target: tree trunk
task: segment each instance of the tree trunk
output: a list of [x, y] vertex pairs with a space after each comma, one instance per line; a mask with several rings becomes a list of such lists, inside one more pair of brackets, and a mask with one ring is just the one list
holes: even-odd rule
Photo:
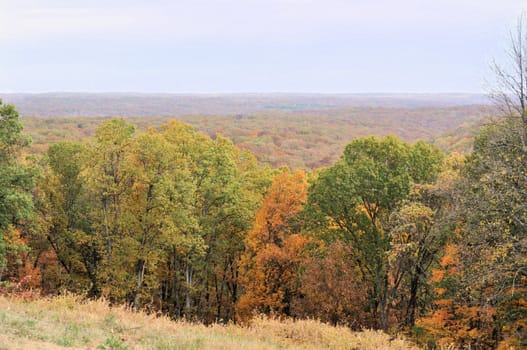
[[136, 289], [135, 294], [133, 300], [133, 307], [134, 309], [138, 309], [140, 307], [139, 302], [140, 292], [141, 294], [144, 278], [145, 265], [145, 261], [141, 259], [137, 263], [137, 278]]
[[185, 269], [185, 279], [186, 285], [185, 306], [185, 313], [187, 317], [190, 312], [191, 306], [191, 297], [190, 293], [192, 288], [192, 282], [193, 274], [192, 267], [190, 263], [187, 263]]
[[170, 266], [172, 279], [171, 277], [171, 303], [175, 314], [177, 318], [181, 318], [181, 310], [180, 297], [178, 288], [179, 286], [178, 275], [177, 270], [178, 272], [178, 263], [177, 250], [175, 246], [173, 246], [173, 266]]
[[415, 323], [415, 316], [417, 305], [417, 296], [419, 284], [419, 275], [417, 272], [413, 277], [411, 282], [410, 291], [410, 296], [406, 313], [405, 322], [406, 326], [413, 327]]

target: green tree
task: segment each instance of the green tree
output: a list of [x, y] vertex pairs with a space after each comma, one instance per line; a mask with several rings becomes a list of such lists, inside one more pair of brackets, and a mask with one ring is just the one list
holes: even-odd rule
[[92, 225], [99, 254], [101, 258], [97, 268], [97, 277], [104, 289], [104, 294], [121, 301], [129, 290], [128, 286], [129, 280], [124, 267], [125, 261], [130, 257], [126, 247], [121, 239], [126, 232], [122, 224], [122, 217], [125, 193], [130, 190], [130, 174], [125, 171], [126, 159], [132, 143], [132, 136], [136, 128], [122, 119], [113, 119], [99, 125], [96, 131], [96, 141], [89, 145], [86, 154], [86, 161], [83, 167], [87, 189], [90, 196], [90, 200], [93, 204], [91, 209]]
[[234, 317], [234, 306], [239, 295], [238, 280], [238, 260], [243, 248], [243, 238], [252, 224], [254, 212], [259, 204], [266, 183], [265, 176], [260, 175], [254, 157], [246, 152], [241, 152], [228, 140], [220, 136], [213, 140], [203, 134], [197, 133], [189, 126], [181, 123], [172, 122], [162, 127], [162, 132], [167, 141], [173, 145], [176, 154], [189, 177], [189, 193], [184, 199], [189, 223], [181, 233], [173, 248], [171, 263], [174, 275], [170, 278], [170, 287], [177, 314], [183, 313], [188, 317], [198, 316], [206, 320]]
[[37, 172], [22, 159], [22, 150], [29, 144], [29, 140], [23, 135], [18, 113], [13, 105], [2, 104], [0, 99], [0, 281], [4, 277], [8, 263], [7, 257], [11, 252], [26, 248], [18, 241], [10, 242], [3, 239], [7, 234], [11, 235], [23, 222], [31, 218], [34, 212], [32, 193]]
[[[61, 142], [49, 146], [46, 161], [42, 166], [43, 173], [38, 185], [36, 201], [40, 219], [38, 229], [49, 245], [41, 245], [32, 247], [40, 254], [46, 254], [46, 249], [51, 248], [60, 266], [66, 273], [46, 270], [43, 278], [46, 285], [42, 286], [51, 290], [65, 287], [74, 290], [83, 290], [88, 289], [90, 295], [95, 296], [99, 294], [99, 285], [97, 277], [97, 265], [100, 259], [99, 253], [96, 248], [96, 243], [90, 214], [93, 203], [89, 201], [85, 182], [82, 172], [84, 165], [86, 153], [86, 148], [80, 144]], [[61, 279], [60, 276], [67, 276], [67, 280]]]
[[166, 247], [177, 241], [179, 237], [191, 223], [188, 216], [189, 212], [185, 197], [191, 196], [189, 174], [182, 165], [173, 146], [157, 131], [150, 129], [135, 139], [127, 157], [125, 171], [129, 174], [130, 182], [130, 190], [126, 192], [123, 201], [122, 227], [125, 232], [123, 244], [130, 258], [130, 265], [127, 269], [130, 273], [130, 279], [136, 281], [130, 296], [130, 301], [136, 308], [140, 306], [140, 300], [145, 286], [150, 287], [145, 296], [147, 297], [159, 289], [159, 276], [155, 273], [157, 265], [164, 262]]
[[126, 302], [137, 309], [146, 302], [179, 317], [197, 318], [209, 322], [220, 319], [234, 319], [236, 303], [240, 294], [239, 281], [239, 259], [244, 247], [244, 238], [254, 222], [254, 215], [270, 182], [269, 170], [259, 168], [254, 155], [238, 149], [228, 139], [218, 136], [214, 139], [196, 131], [188, 125], [174, 121], [136, 135], [134, 126], [119, 118], [102, 122], [97, 129], [95, 139], [85, 144], [59, 143], [51, 146], [43, 163], [44, 173], [36, 193], [40, 218], [37, 230], [45, 240], [34, 245], [38, 253], [54, 258], [44, 275], [45, 285], [51, 290], [65, 287], [75, 291], [88, 289], [91, 296], [103, 295], [116, 302]]
[[434, 148], [421, 143], [412, 146], [390, 136], [380, 140], [372, 137], [354, 140], [346, 147], [342, 159], [332, 167], [322, 170], [310, 189], [306, 214], [311, 217], [311, 231], [325, 240], [342, 240], [351, 245], [350, 263], [359, 270], [359, 279], [367, 285], [369, 298], [368, 307], [377, 323], [377, 327], [386, 329], [390, 323], [392, 309], [397, 297], [397, 292], [402, 282], [407, 270], [403, 269], [392, 271], [390, 265], [393, 235], [390, 229], [390, 215], [400, 208], [409, 195], [413, 184], [431, 182], [437, 175], [442, 158], [441, 153]]

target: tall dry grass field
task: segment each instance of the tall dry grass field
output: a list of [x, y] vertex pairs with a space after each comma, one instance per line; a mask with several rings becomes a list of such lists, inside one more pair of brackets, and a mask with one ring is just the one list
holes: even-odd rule
[[258, 318], [254, 319], [249, 326], [243, 327], [232, 325], [217, 325], [207, 326], [179, 321], [173, 321], [166, 317], [161, 317], [138, 312], [132, 312], [122, 307], [110, 307], [106, 302], [86, 300], [73, 296], [52, 297], [26, 301], [11, 297], [0, 297], [0, 349], [113, 349], [117, 350], [132, 349], [240, 349], [253, 350], [276, 349], [402, 349], [417, 349], [414, 345], [400, 338], [390, 340], [389, 336], [381, 332], [367, 331], [355, 333], [344, 327], [334, 327], [312, 320], [299, 321]]

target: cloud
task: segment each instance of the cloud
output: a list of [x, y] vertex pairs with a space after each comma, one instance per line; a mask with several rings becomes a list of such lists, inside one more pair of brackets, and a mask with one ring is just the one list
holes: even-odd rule
[[120, 13], [113, 11], [109, 12], [99, 8], [48, 7], [44, 7], [40, 6], [30, 7], [23, 6], [16, 7], [0, 8], [0, 38], [5, 39], [17, 40], [32, 39], [46, 39], [60, 37], [69, 37], [77, 35], [102, 35], [106, 33], [116, 33], [120, 32], [124, 33], [127, 29], [132, 27], [135, 20], [133, 16], [129, 13], [124, 12]]
[[52, 0], [44, 1], [26, 0], [0, 0], [0, 38], [6, 40], [47, 40], [61, 38], [107, 38], [124, 39], [145, 38], [182, 41], [210, 39], [229, 40], [283, 40], [292, 39], [307, 40], [322, 33], [344, 31], [365, 33], [372, 32], [381, 33], [388, 30], [407, 30], [411, 28], [437, 28], [447, 31], [456, 27], [479, 26], [519, 14], [523, 0], [484, 1], [466, 0], [421, 1], [417, 0], [375, 0], [249, 0], [139, 1], [107, 0], [78, 1]]

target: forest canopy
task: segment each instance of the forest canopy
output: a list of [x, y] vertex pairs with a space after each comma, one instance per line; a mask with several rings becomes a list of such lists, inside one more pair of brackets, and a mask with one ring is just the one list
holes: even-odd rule
[[25, 136], [15, 107], [2, 104], [0, 126], [1, 155], [0, 262], [1, 291], [8, 293], [56, 294], [67, 291], [168, 315], [207, 323], [232, 321], [244, 324], [257, 314], [318, 319], [333, 324], [344, 324], [354, 329], [371, 328], [408, 333], [419, 343], [432, 347], [454, 343], [460, 346], [493, 347], [501, 344], [518, 345], [525, 341], [524, 327], [525, 319], [525, 218], [523, 197], [525, 124], [516, 114], [486, 126], [477, 137], [472, 154], [465, 156], [444, 153], [438, 148], [421, 140], [410, 144], [394, 136], [356, 138], [346, 145], [340, 159], [329, 166], [309, 172], [282, 167], [273, 169], [259, 163], [253, 154], [234, 145], [228, 138], [198, 132], [190, 125], [174, 120], [141, 130], [123, 118], [101, 120], [93, 136], [81, 142], [63, 141], [49, 144], [44, 154], [29, 155], [29, 139]]

